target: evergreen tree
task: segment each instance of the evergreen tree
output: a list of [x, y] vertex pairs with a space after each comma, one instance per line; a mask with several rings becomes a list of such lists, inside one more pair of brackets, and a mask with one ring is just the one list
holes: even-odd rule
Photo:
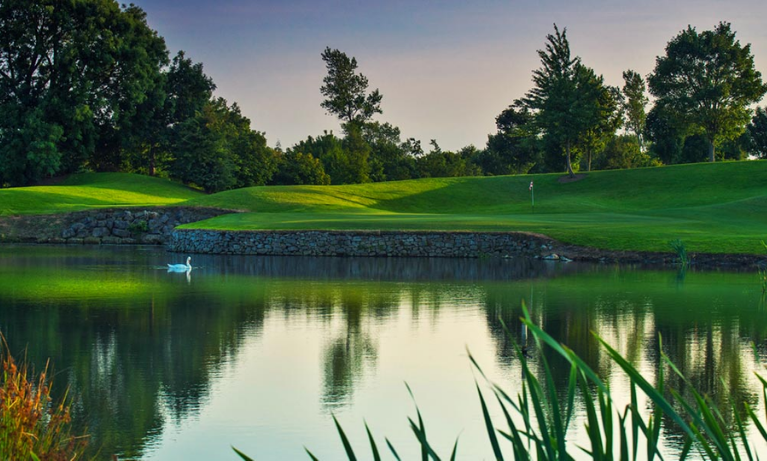
[[533, 72], [534, 88], [529, 91], [521, 101], [533, 111], [536, 123], [550, 144], [558, 147], [560, 152], [564, 152], [567, 172], [573, 178], [573, 151], [579, 139], [601, 119], [600, 113], [605, 109], [599, 105], [600, 90], [594, 83], [595, 75], [593, 71], [582, 64], [579, 57], [572, 58], [565, 28], [561, 33], [555, 23], [555, 33], [547, 35], [547, 42], [544, 50], [538, 50], [538, 54], [541, 59], [542, 66]]
[[382, 113], [380, 106], [382, 96], [377, 89], [367, 94], [368, 78], [356, 72], [357, 66], [356, 58], [350, 58], [344, 53], [336, 49], [326, 48], [321, 55], [327, 69], [327, 75], [323, 80], [323, 85], [320, 90], [325, 99], [321, 104], [323, 108], [340, 119], [344, 124], [355, 123], [361, 124], [367, 122], [377, 113]]

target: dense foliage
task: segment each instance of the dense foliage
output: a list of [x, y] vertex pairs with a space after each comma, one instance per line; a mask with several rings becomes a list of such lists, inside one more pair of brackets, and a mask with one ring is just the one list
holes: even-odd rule
[[657, 98], [656, 106], [667, 112], [689, 134], [702, 134], [707, 143], [708, 160], [713, 162], [715, 158], [715, 148], [724, 141], [735, 139], [743, 133], [752, 113], [749, 107], [760, 100], [767, 91], [767, 86], [762, 82], [760, 73], [754, 69], [754, 61], [749, 45], [741, 46], [730, 27], [730, 23], [720, 23], [711, 31], [697, 32], [695, 28], [689, 27], [671, 40], [666, 47], [666, 56], [658, 57], [654, 73], [649, 76], [650, 91]]
[[671, 40], [647, 81], [656, 101], [648, 113], [645, 78], [631, 70], [623, 71], [623, 90], [605, 85], [603, 76], [587, 66], [572, 52], [565, 30], [555, 26], [539, 55], [542, 66], [533, 72], [533, 87], [496, 117], [496, 132], [489, 135], [485, 147], [467, 146], [456, 151], [443, 150], [434, 139], [427, 153], [416, 139], [403, 137], [399, 127], [373, 119], [383, 112], [381, 91], [368, 89], [368, 78], [359, 72], [357, 59], [327, 46], [320, 56], [328, 71], [321, 84], [322, 108], [342, 122], [342, 136], [329, 132], [309, 137], [286, 149], [269, 147], [264, 133], [255, 130], [236, 104], [214, 96], [215, 82], [181, 50], [171, 59], [163, 38], [148, 26], [145, 12], [135, 5], [121, 6], [115, 0], [81, 0], [74, 2], [5, 0], [0, 5], [0, 76], [0, 186], [32, 185], [53, 176], [81, 171], [123, 171], [168, 177], [209, 192], [259, 185], [348, 184], [436, 177], [538, 173], [646, 166], [713, 160], [715, 145], [720, 158], [737, 159], [767, 156], [767, 116], [762, 108], [754, 113], [751, 108], [767, 90], [754, 66], [749, 44], [741, 47], [728, 23], [700, 33], [689, 27]]

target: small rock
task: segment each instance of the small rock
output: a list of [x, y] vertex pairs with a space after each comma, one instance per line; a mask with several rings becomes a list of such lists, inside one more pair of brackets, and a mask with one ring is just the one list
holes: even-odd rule
[[110, 231], [105, 227], [98, 227], [93, 229], [92, 233], [92, 237], [97, 238], [101, 238], [106, 237], [110, 235]]
[[142, 243], [151, 244], [163, 244], [165, 239], [162, 235], [154, 234], [147, 234], [141, 237], [141, 239]]

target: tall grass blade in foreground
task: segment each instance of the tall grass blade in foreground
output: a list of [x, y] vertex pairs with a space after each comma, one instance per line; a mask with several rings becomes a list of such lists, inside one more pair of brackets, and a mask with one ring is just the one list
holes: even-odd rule
[[[480, 376], [490, 387], [502, 412], [508, 431], [496, 429], [487, 402], [478, 383], [478, 397], [490, 448], [496, 460], [504, 460], [504, 447], [508, 447], [515, 460], [562, 460], [583, 459], [584, 454], [595, 460], [635, 461], [641, 457], [648, 460], [662, 459], [662, 424], [664, 420], [672, 422], [684, 436], [677, 459], [684, 460], [694, 451], [703, 459], [737, 461], [759, 459], [752, 438], [760, 436], [767, 442], [767, 428], [749, 404], [745, 404], [746, 421], [739, 416], [737, 405], [733, 404], [735, 423], [732, 428], [714, 403], [698, 392], [663, 351], [663, 343], [659, 336], [661, 358], [654, 386], [625, 358], [603, 340], [595, 335], [611, 361], [620, 368], [628, 379], [631, 400], [622, 408], [616, 407], [608, 385], [575, 353], [535, 325], [523, 303], [523, 322], [531, 333], [541, 357], [534, 362], [511, 337], [522, 372], [523, 377], [515, 396], [489, 380], [473, 356], [469, 353], [470, 361]], [[543, 351], [561, 356], [570, 366], [567, 395], [562, 404], [555, 388], [552, 369]], [[422, 461], [441, 459], [428, 439], [422, 415], [416, 404], [417, 423], [410, 417], [408, 422], [419, 443]], [[574, 412], [576, 397], [582, 402], [588, 446], [575, 446], [567, 437]], [[685, 389], [692, 397], [687, 398], [666, 383], [664, 368], [668, 368], [681, 379]], [[348, 460], [356, 460], [347, 437], [334, 417]], [[365, 423], [374, 459], [381, 459], [372, 435]], [[767, 402], [767, 380], [757, 375], [762, 385], [762, 402]], [[649, 399], [650, 407], [640, 407], [638, 397], [639, 390]], [[385, 440], [396, 460], [400, 458], [390, 441]], [[753, 423], [752, 435], [747, 433], [745, 422]], [[456, 459], [457, 440], [449, 459]], [[408, 391], [415, 402], [412, 391], [408, 385]]]

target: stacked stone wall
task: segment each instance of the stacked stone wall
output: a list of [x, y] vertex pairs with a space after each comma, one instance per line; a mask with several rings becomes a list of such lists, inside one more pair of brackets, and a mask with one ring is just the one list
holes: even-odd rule
[[83, 212], [72, 213], [59, 236], [47, 239], [47, 243], [92, 244], [166, 244], [176, 226], [210, 218], [230, 212], [224, 210], [209, 208], [196, 208], [170, 207], [168, 208], [155, 208], [151, 210], [131, 209], [119, 209], [91, 210]]
[[167, 244], [170, 251], [189, 253], [302, 256], [368, 256], [391, 257], [510, 257], [521, 256], [532, 257], [551, 253], [551, 240], [546, 237], [523, 233], [422, 232], [398, 231], [223, 231], [176, 229]]

